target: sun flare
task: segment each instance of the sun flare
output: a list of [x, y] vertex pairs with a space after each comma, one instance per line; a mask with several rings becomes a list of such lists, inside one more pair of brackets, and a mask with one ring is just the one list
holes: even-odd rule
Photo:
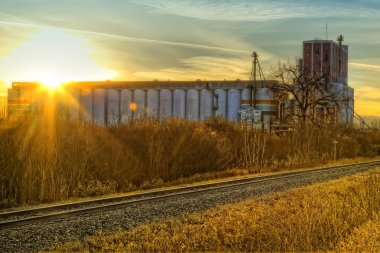
[[112, 79], [116, 74], [113, 70], [106, 69], [97, 64], [91, 57], [95, 51], [90, 47], [85, 39], [63, 31], [58, 29], [46, 28], [33, 35], [29, 40], [13, 51], [11, 55], [6, 59], [0, 70], [0, 75], [6, 78], [8, 82], [17, 81], [36, 81], [41, 83], [50, 88], [54, 88], [59, 87], [62, 83], [72, 81], [99, 80], [103, 80]]
[[63, 82], [61, 80], [53, 78], [54, 77], [45, 76], [47, 77], [41, 77], [39, 80], [39, 81], [43, 86], [48, 88], [51, 89], [55, 89], [59, 87], [60, 87]]

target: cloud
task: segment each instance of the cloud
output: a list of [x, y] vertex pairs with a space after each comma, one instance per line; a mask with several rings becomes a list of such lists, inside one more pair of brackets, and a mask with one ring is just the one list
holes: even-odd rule
[[156, 79], [163, 80], [194, 80], [198, 79], [215, 80], [221, 80], [225, 79], [229, 80], [242, 79], [248, 79], [251, 66], [251, 62], [247, 59], [239, 58], [227, 58], [204, 56], [200, 56], [181, 60], [181, 67], [164, 68], [157, 71], [145, 72], [138, 72], [133, 75], [139, 79], [150, 80]]
[[[97, 48], [96, 52], [98, 56], [92, 56], [97, 62], [108, 63], [104, 65], [118, 71], [117, 79], [142, 79], [146, 80], [161, 79], [194, 80], [199, 78], [204, 79], [214, 79], [218, 80], [229, 79], [233, 80], [239, 78], [244, 79], [249, 78], [245, 71], [250, 69], [251, 59], [249, 50], [243, 50], [232, 48], [250, 48], [253, 46], [245, 43], [238, 38], [231, 37], [228, 41], [229, 45], [222, 47], [214, 45], [222, 41], [225, 45], [227, 41], [223, 34], [216, 33], [210, 35], [215, 42], [213, 46], [205, 43], [190, 43], [132, 37], [116, 34], [99, 32], [80, 29], [70, 29], [63, 27], [45, 25], [41, 25], [35, 22], [26, 23], [15, 20], [9, 21], [0, 19], [0, 27], [14, 27], [36, 31], [50, 29], [78, 35], [91, 41], [90, 48]], [[264, 64], [272, 60], [275, 56], [256, 47], [254, 48], [259, 51], [260, 61]], [[129, 45], [124, 42], [137, 42], [137, 45]], [[152, 56], [152, 47], [156, 51]], [[203, 55], [200, 57], [194, 57], [198, 55]], [[207, 36], [202, 37], [204, 40]]]
[[372, 101], [362, 101], [358, 102], [355, 102], [355, 113], [356, 111], [359, 115], [370, 116], [380, 116], [380, 109], [379, 111], [380, 106], [380, 102]]
[[48, 28], [55, 29], [59, 29], [66, 32], [72, 32], [77, 33], [94, 36], [107, 37], [105, 38], [120, 40], [136, 42], [156, 44], [171, 46], [180, 47], [199, 49], [221, 51], [235, 53], [244, 54], [248, 54], [251, 52], [248, 50], [243, 50], [216, 46], [203, 44], [180, 42], [160, 40], [150, 39], [144, 38], [132, 37], [108, 33], [99, 32], [77, 29], [72, 29], [61, 27], [42, 25], [35, 24], [31, 23], [23, 23], [11, 21], [0, 20], [0, 25], [9, 25], [22, 27], [39, 28], [44, 29]]
[[155, 8], [159, 12], [199, 19], [208, 20], [250, 21], [264, 21], [294, 18], [304, 18], [353, 17], [360, 17], [364, 18], [373, 17], [377, 17], [379, 11], [365, 5], [361, 5], [348, 2], [343, 3], [336, 1], [332, 2], [322, 1], [312, 1], [298, 0], [276, 1], [260, 0], [252, 1], [244, 0], [240, 1], [228, 0], [200, 0], [196, 1], [190, 0], [140, 0], [133, 2]]
[[355, 110], [359, 115], [372, 116], [380, 116], [380, 88], [376, 87], [367, 86], [363, 86], [356, 89], [355, 90]]
[[39, 81], [51, 83], [58, 83], [73, 80], [104, 80], [112, 78], [115, 74], [112, 70], [105, 69], [95, 63], [91, 58], [92, 50], [86, 46], [86, 40], [55, 29], [45, 29], [36, 34], [29, 40], [13, 51], [9, 57], [3, 60], [3, 64], [0, 67], [0, 76], [7, 81]]
[[376, 100], [380, 102], [380, 88], [376, 87], [365, 86], [356, 89], [357, 94], [360, 100], [364, 99], [365, 100]]
[[370, 70], [376, 71], [380, 71], [380, 65], [365, 64], [359, 63], [349, 63], [349, 65], [355, 68]]

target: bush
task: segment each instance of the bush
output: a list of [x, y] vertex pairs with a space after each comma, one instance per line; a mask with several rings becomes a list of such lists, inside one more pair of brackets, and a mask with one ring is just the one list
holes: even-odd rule
[[0, 131], [0, 203], [4, 205], [16, 205], [26, 203], [38, 203], [62, 200], [72, 197], [98, 195], [163, 184], [200, 174], [222, 172], [231, 169], [245, 169], [251, 172], [276, 171], [284, 168], [293, 167], [310, 166], [323, 163], [334, 158], [333, 140], [338, 140], [338, 158], [349, 158], [357, 156], [373, 156], [379, 153], [380, 136], [378, 132], [362, 132], [350, 129], [340, 128], [319, 129], [311, 126], [281, 136], [261, 131], [241, 128], [238, 124], [218, 118], [209, 119], [203, 122], [195, 122], [177, 119], [170, 119], [159, 121], [144, 119], [136, 120], [130, 124], [106, 127], [87, 123], [83, 123], [63, 118], [54, 119], [42, 116], [34, 116], [19, 122], [1, 122]]

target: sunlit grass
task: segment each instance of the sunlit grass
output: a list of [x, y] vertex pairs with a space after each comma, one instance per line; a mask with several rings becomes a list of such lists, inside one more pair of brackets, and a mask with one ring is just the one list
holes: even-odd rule
[[301, 188], [236, 204], [219, 207], [211, 210], [154, 223], [140, 226], [131, 230], [108, 235], [104, 233], [98, 236], [89, 237], [82, 242], [70, 243], [59, 246], [52, 252], [109, 252], [237, 252], [300, 252], [333, 251], [341, 249], [355, 249], [355, 246], [339, 243], [353, 238], [361, 244], [361, 253], [374, 248], [364, 244], [365, 237], [374, 243], [370, 245], [379, 245], [368, 235], [360, 239], [360, 233], [372, 233], [377, 227], [373, 229], [367, 224], [359, 231], [353, 229], [377, 217], [380, 211], [380, 172], [375, 172], [353, 176], [342, 179]]
[[339, 244], [336, 251], [343, 252], [380, 252], [380, 213], [378, 213], [376, 217], [368, 222], [362, 225], [357, 228], [346, 238]]
[[[60, 111], [58, 100], [44, 111], [27, 116], [18, 121], [0, 122], [0, 147], [2, 151], [0, 155], [0, 206], [6, 207], [64, 201], [68, 199], [103, 195], [205, 180], [256, 173], [264, 173], [324, 164], [329, 161], [334, 160], [331, 139], [338, 139], [338, 158], [372, 157], [380, 153], [376, 145], [380, 145], [380, 133], [367, 133], [341, 128], [322, 130], [311, 128], [281, 137], [259, 131], [248, 131], [231, 122], [220, 119], [213, 119], [203, 122], [194, 122], [177, 119], [169, 119], [161, 121], [145, 119], [136, 120], [131, 124], [105, 127], [89, 123], [85, 123], [73, 118], [70, 111]], [[74, 101], [72, 106], [79, 106]]]

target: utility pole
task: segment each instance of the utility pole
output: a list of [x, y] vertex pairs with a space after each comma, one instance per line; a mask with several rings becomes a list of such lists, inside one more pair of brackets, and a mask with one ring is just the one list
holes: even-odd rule
[[334, 146], [334, 159], [336, 162], [337, 158], [337, 147], [338, 141], [334, 140], [333, 142]]

